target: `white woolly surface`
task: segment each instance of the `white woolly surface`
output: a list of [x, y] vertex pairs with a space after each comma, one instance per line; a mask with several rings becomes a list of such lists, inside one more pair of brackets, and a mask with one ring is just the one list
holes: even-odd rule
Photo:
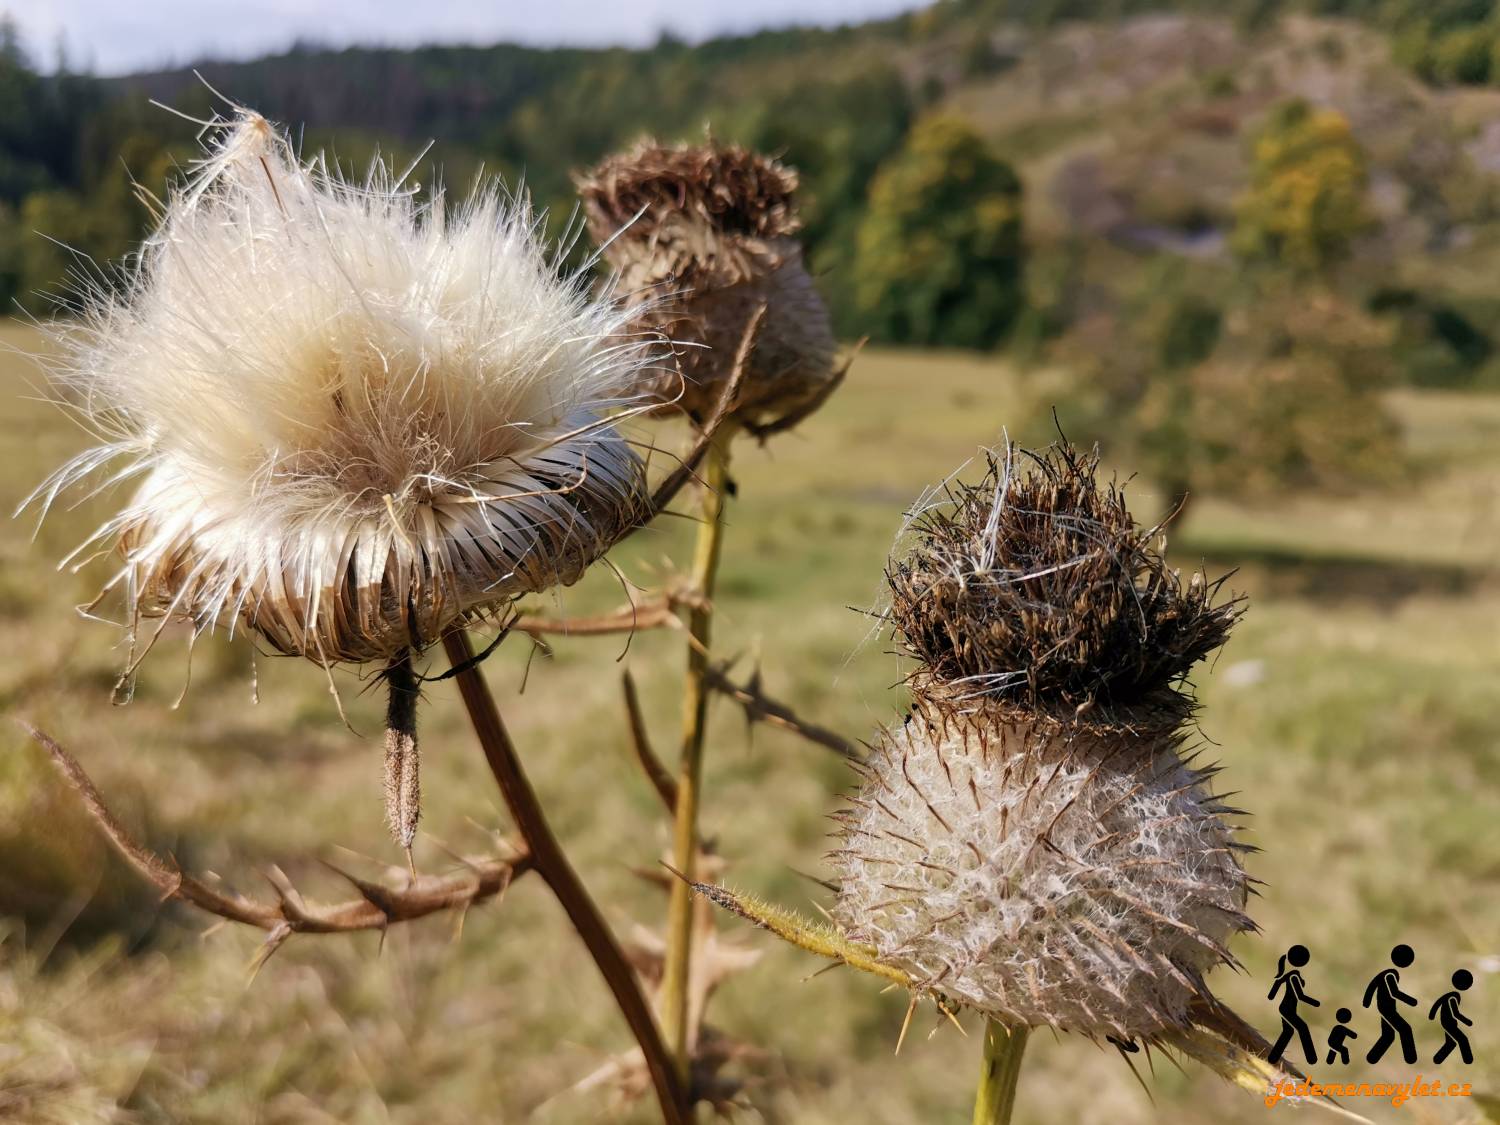
[[1199, 773], [1182, 764], [1167, 734], [1146, 743], [1074, 729], [1069, 739], [1053, 721], [994, 723], [935, 719], [931, 731], [920, 713], [881, 739], [867, 764], [868, 776], [844, 817], [846, 844], [835, 856], [840, 892], [834, 914], [847, 933], [937, 991], [1012, 1025], [1047, 1025], [1097, 1036], [1148, 1036], [1186, 1023], [1185, 1010], [1231, 935], [1246, 926], [1246, 879], [1229, 845], [1232, 835]]
[[610, 299], [590, 300], [583, 277], [560, 276], [542, 249], [528, 207], [491, 188], [450, 213], [440, 193], [424, 206], [401, 180], [378, 165], [365, 184], [350, 184], [294, 157], [284, 139], [261, 117], [243, 113], [169, 206], [120, 295], [96, 287], [83, 322], [60, 329], [64, 356], [55, 373], [105, 443], [64, 468], [39, 493], [48, 504], [60, 488], [102, 470], [146, 474], [132, 503], [96, 537], [120, 540], [127, 562], [112, 584], [124, 589], [132, 616], [187, 617], [200, 629], [237, 615], [281, 650], [324, 660], [380, 658], [432, 639], [461, 613], [574, 579], [633, 522], [644, 490], [640, 461], [602, 416], [621, 403], [654, 357], [622, 335], [623, 318]]

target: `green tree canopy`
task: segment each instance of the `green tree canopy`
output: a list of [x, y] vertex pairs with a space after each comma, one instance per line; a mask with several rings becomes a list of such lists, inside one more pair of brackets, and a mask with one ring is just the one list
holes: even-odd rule
[[1255, 141], [1251, 187], [1239, 201], [1235, 237], [1236, 248], [1245, 258], [1266, 260], [1305, 273], [1322, 271], [1348, 256], [1355, 239], [1372, 224], [1368, 203], [1366, 159], [1345, 117], [1336, 111], [1315, 109], [1299, 98], [1277, 107]]
[[867, 211], [858, 230], [854, 283], [856, 300], [865, 328], [876, 340], [989, 349], [1000, 341], [1022, 307], [1024, 256], [1020, 181], [1011, 167], [994, 153], [968, 123], [955, 117], [933, 116], [917, 122], [902, 149], [882, 166], [871, 186]]
[[1173, 499], [1200, 490], [1216, 495], [1265, 496], [1296, 488], [1347, 489], [1390, 481], [1402, 472], [1399, 433], [1379, 394], [1392, 382], [1390, 327], [1337, 297], [1304, 287], [1256, 293], [1250, 304], [1231, 309], [1213, 349], [1193, 366], [1161, 372], [1130, 410], [1141, 462]]

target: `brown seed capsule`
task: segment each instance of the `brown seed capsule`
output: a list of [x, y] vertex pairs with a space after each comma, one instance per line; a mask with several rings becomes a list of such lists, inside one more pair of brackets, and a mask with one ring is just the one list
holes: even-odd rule
[[410, 857], [420, 816], [420, 755], [417, 726], [417, 706], [419, 699], [419, 683], [413, 670], [409, 652], [403, 652], [389, 664], [385, 672], [388, 694], [385, 740], [385, 772], [384, 781], [387, 825], [393, 839]]
[[679, 369], [667, 365], [647, 374], [640, 386], [646, 398], [679, 407], [700, 422], [712, 412], [747, 324], [763, 303], [767, 314], [741, 393], [739, 416], [753, 423], [787, 414], [816, 401], [835, 377], [836, 346], [827, 310], [803, 264], [794, 200], [797, 178], [792, 168], [738, 146], [701, 145], [669, 147], [646, 141], [630, 151], [610, 157], [577, 180], [590, 231], [619, 275], [619, 287], [636, 306], [635, 330], [666, 335], [677, 347]]

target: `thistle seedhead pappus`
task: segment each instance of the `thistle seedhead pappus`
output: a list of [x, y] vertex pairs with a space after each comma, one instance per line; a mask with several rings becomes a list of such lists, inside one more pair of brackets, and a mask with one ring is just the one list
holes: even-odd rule
[[540, 245], [538, 223], [526, 203], [493, 186], [450, 208], [439, 189], [421, 203], [416, 188], [378, 162], [364, 182], [348, 183], [321, 160], [299, 161], [284, 136], [258, 115], [243, 111], [209, 131], [215, 140], [117, 286], [81, 291], [82, 319], [58, 326], [53, 381], [103, 443], [66, 465], [37, 492], [44, 509], [67, 485], [108, 474], [141, 477], [134, 499], [90, 541], [118, 544], [125, 561], [106, 589], [122, 592], [132, 630], [142, 617], [186, 621], [196, 632], [238, 621], [276, 650], [328, 663], [382, 661], [432, 643], [448, 625], [502, 605], [517, 595], [568, 584], [633, 525], [645, 506], [643, 466], [608, 417], [660, 355], [624, 333], [625, 315], [607, 294], [592, 299], [583, 273], [562, 275]]
[[611, 156], [576, 179], [591, 233], [618, 274], [618, 286], [636, 311], [635, 329], [664, 336], [675, 344], [680, 369], [644, 371], [640, 390], [651, 400], [683, 410], [700, 423], [712, 409], [746, 325], [763, 304], [767, 313], [740, 397], [737, 415], [753, 424], [817, 404], [836, 377], [836, 344], [827, 310], [806, 269], [795, 233], [801, 228], [795, 207], [796, 173], [783, 164], [739, 146], [713, 144], [667, 146], [644, 140], [632, 150]]

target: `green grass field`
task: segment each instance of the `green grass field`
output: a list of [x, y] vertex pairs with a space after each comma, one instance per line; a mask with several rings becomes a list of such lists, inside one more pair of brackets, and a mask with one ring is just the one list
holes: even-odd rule
[[[1500, 399], [1403, 392], [1394, 398], [1418, 468], [1403, 492], [1295, 499], [1251, 510], [1204, 497], [1172, 544], [1182, 566], [1236, 567], [1251, 610], [1215, 667], [1199, 674], [1203, 728], [1238, 803], [1253, 811], [1251, 873], [1269, 884], [1252, 908], [1265, 933], [1235, 943], [1249, 973], [1218, 975], [1220, 994], [1265, 1031], [1277, 1026], [1265, 994], [1278, 953], [1294, 941], [1311, 947], [1308, 990], [1325, 1001], [1313, 1028], [1321, 1037], [1340, 1003], [1354, 1007], [1363, 1045], [1375, 1035], [1357, 997], [1397, 940], [1418, 952], [1402, 982], [1429, 1003], [1461, 964], [1473, 970], [1474, 1066], [1439, 1073], [1500, 1095]], [[246, 986], [258, 935], [167, 910], [108, 857], [36, 749], [7, 723], [0, 749], [0, 1119], [30, 1122], [397, 1123], [649, 1121], [648, 1109], [569, 1089], [629, 1042], [594, 970], [538, 880], [526, 879], [455, 927], [442, 917], [372, 935], [295, 938]], [[259, 659], [257, 706], [247, 645], [200, 642], [188, 691], [185, 635], [166, 635], [128, 707], [111, 707], [119, 630], [78, 617], [108, 566], [58, 572], [53, 565], [110, 510], [107, 496], [52, 515], [32, 541], [33, 515], [0, 528], [0, 709], [43, 725], [81, 758], [127, 823], [190, 866], [257, 895], [268, 889], [257, 871], [277, 863], [311, 896], [346, 897], [319, 857], [377, 875], [401, 862], [382, 826], [378, 696], [350, 674], [337, 679], [357, 735], [342, 726], [322, 672], [304, 662]], [[766, 688], [824, 724], [860, 737], [899, 715], [901, 664], [861, 610], [877, 602], [883, 564], [907, 502], [1007, 429], [1020, 439], [1048, 441], [1047, 384], [994, 360], [882, 352], [861, 357], [840, 396], [795, 434], [739, 451], [716, 648], [763, 664]], [[661, 926], [664, 897], [631, 873], [663, 855], [668, 829], [626, 749], [619, 684], [622, 667], [635, 671], [660, 749], [674, 745], [682, 639], [660, 632], [623, 639], [558, 639], [549, 658], [511, 640], [486, 667], [557, 829], [617, 929]], [[980, 1045], [925, 1012], [894, 1059], [905, 999], [847, 970], [804, 980], [822, 965], [728, 919], [724, 931], [765, 956], [719, 994], [710, 1021], [767, 1052], [755, 1098], [767, 1120], [802, 1125], [966, 1123]], [[794, 871], [820, 872], [830, 810], [850, 775], [830, 753], [764, 726], [749, 734], [732, 706], [720, 700], [712, 724], [705, 820], [737, 884], [807, 910], [822, 892]], [[1143, 1088], [1111, 1050], [1038, 1034], [1029, 1052], [1017, 1120], [1029, 1122], [1260, 1122], [1266, 1107], [1201, 1070], [1156, 1059]], [[424, 710], [425, 870], [449, 866], [435, 839], [472, 853], [506, 822], [450, 684], [432, 684]], [[19, 355], [0, 351], [0, 500], [8, 510], [85, 437], [59, 413], [28, 396], [39, 377]], [[614, 557], [633, 581], [651, 586], [686, 557], [691, 524], [670, 519], [630, 540]], [[1359, 1098], [1351, 1107], [1378, 1121], [1479, 1121], [1478, 1101], [1418, 1099], [1401, 1108]], [[618, 602], [618, 583], [602, 568], [551, 608], [579, 613]], [[1327, 1077], [1406, 1082], [1411, 1072], [1389, 1059]], [[38, 348], [34, 332], [9, 326], [0, 345]], [[1132, 484], [1138, 516], [1157, 517], [1159, 499]], [[1441, 1038], [1418, 1028], [1428, 1056]]]

